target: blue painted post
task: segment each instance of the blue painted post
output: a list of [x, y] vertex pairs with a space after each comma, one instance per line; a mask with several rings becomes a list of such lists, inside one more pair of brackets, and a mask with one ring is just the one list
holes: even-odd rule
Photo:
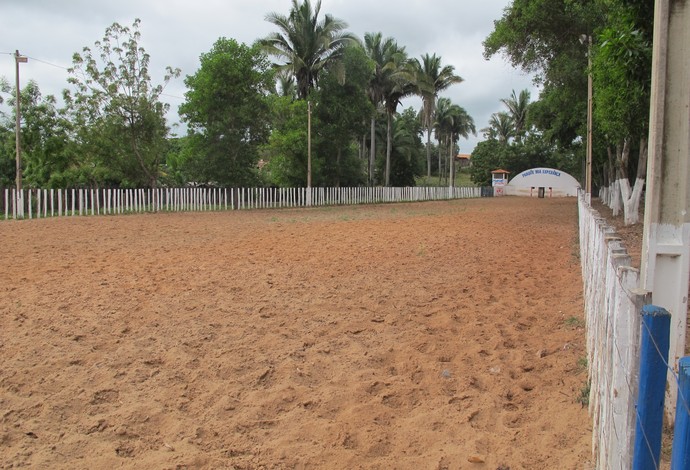
[[645, 470], [658, 469], [660, 456], [668, 355], [669, 347], [670, 315], [665, 309], [651, 305], [645, 305], [642, 310], [640, 368], [636, 426], [633, 457], [633, 470]]
[[690, 357], [682, 357], [679, 362], [679, 387], [678, 400], [676, 408], [676, 413], [671, 465], [671, 470], [690, 470], [690, 414], [688, 410], [690, 409]]

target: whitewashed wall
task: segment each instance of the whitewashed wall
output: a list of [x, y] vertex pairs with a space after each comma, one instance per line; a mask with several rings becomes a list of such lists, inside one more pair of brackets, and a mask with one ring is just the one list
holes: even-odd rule
[[596, 469], [631, 469], [632, 462], [635, 422], [635, 400], [637, 395], [639, 363], [640, 312], [646, 298], [636, 292], [639, 281], [639, 271], [631, 266], [631, 260], [625, 248], [613, 229], [600, 214], [589, 206], [581, 193], [579, 197], [580, 251], [583, 278], [589, 373], [591, 383], [589, 409], [593, 422], [593, 455], [597, 463]]

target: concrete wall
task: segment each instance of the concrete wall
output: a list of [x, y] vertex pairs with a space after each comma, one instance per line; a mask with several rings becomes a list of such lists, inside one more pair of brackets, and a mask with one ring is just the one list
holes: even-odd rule
[[645, 299], [635, 292], [639, 283], [639, 270], [632, 267], [630, 258], [622, 242], [600, 214], [587, 204], [581, 191], [579, 196], [580, 254], [583, 279], [590, 388], [589, 410], [593, 421], [593, 452], [599, 469], [629, 469], [632, 465], [635, 419], [635, 400], [637, 395], [639, 363], [640, 312]]

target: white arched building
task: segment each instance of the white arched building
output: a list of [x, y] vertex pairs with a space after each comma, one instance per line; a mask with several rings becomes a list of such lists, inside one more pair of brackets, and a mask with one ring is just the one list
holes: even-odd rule
[[504, 188], [505, 195], [536, 197], [576, 197], [580, 186], [579, 182], [569, 174], [559, 170], [548, 168], [534, 168], [522, 172], [514, 177], [510, 181]]

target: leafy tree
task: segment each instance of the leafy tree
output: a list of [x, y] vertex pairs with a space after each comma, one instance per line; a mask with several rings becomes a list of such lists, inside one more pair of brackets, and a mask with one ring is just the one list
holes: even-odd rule
[[[634, 8], [635, 2], [611, 2], [607, 26], [597, 32], [599, 44], [593, 57], [594, 100], [596, 104], [594, 115], [597, 126], [609, 146], [609, 185], [603, 193], [606, 201], [612, 208], [615, 215], [619, 210], [619, 202], [623, 202], [624, 220], [626, 225], [637, 223], [639, 219], [639, 203], [646, 175], [648, 123], [651, 83], [651, 31], [647, 24], [652, 22], [651, 11], [645, 8]], [[630, 153], [636, 145], [638, 152], [637, 162], [630, 159]], [[630, 174], [637, 169], [633, 187], [631, 187]]]
[[[536, 79], [542, 86], [538, 102], [530, 104], [528, 123], [541, 132], [542, 137], [556, 144], [558, 151], [564, 153], [583, 150], [580, 144], [586, 133], [587, 101], [587, 48], [579, 41], [582, 35], [592, 36], [597, 28], [604, 24], [604, 3], [609, 0], [587, 0], [575, 2], [571, 0], [513, 0], [500, 19], [494, 22], [494, 29], [484, 42], [484, 54], [487, 59], [500, 52], [512, 65], [535, 75]], [[495, 127], [490, 137], [497, 138]]]
[[[408, 108], [395, 116], [391, 123], [391, 157], [389, 171], [389, 183], [393, 186], [400, 187], [415, 186], [416, 177], [422, 175], [423, 145], [421, 140], [422, 130], [416, 112], [413, 108]], [[379, 174], [385, 174], [386, 159], [378, 159]]]
[[[106, 29], [103, 39], [95, 43], [93, 52], [89, 47], [84, 47], [82, 53], [75, 52], [68, 82], [75, 87], [74, 92], [65, 91], [65, 101], [76, 130], [81, 152], [85, 153], [92, 164], [105, 166], [112, 178], [125, 185], [155, 187], [159, 176], [159, 166], [164, 158], [167, 131], [165, 116], [168, 106], [160, 101], [163, 85], [153, 85], [149, 73], [150, 57], [140, 45], [140, 20], [136, 19], [131, 29], [115, 23]], [[163, 83], [179, 75], [179, 71], [168, 67]]]
[[292, 0], [292, 7], [288, 16], [283, 15], [273, 12], [266, 15], [266, 20], [278, 27], [279, 31], [271, 34], [260, 42], [267, 53], [285, 62], [279, 68], [292, 72], [296, 79], [299, 99], [306, 99], [309, 93], [318, 83], [319, 74], [330, 64], [339, 60], [346, 46], [359, 42], [355, 36], [345, 31], [346, 23], [327, 14], [320, 21], [321, 0], [313, 8], [310, 0], [305, 0], [300, 5], [297, 0]]
[[[73, 162], [73, 156], [70, 133], [70, 124], [56, 108], [56, 99], [53, 95], [43, 96], [36, 82], [31, 80], [20, 91], [22, 125], [20, 134], [21, 139], [23, 178], [25, 184], [30, 187], [48, 187], [55, 186], [55, 181], [61, 179], [60, 175], [69, 169]], [[7, 85], [3, 87], [4, 92], [10, 93], [8, 103], [11, 107], [10, 115], [1, 115], [4, 141], [0, 148], [6, 157], [2, 160], [12, 161], [12, 174], [15, 174], [15, 161], [16, 90]]]
[[180, 113], [190, 128], [187, 143], [189, 156], [185, 165], [188, 175], [198, 182], [213, 183], [229, 186], [244, 186], [252, 184], [256, 181], [255, 171], [259, 147], [267, 141], [269, 130], [268, 126], [270, 111], [266, 96], [274, 87], [274, 79], [268, 60], [258, 45], [250, 46], [239, 44], [233, 39], [219, 38], [210, 51], [201, 55], [199, 68], [195, 74], [187, 77], [185, 83], [189, 90], [185, 95], [185, 101], [180, 107]]
[[362, 169], [360, 163], [356, 158], [354, 143], [366, 129], [366, 124], [361, 117], [372, 114], [373, 107], [366, 94], [367, 89], [373, 66], [361, 47], [348, 47], [344, 52], [341, 62], [346, 72], [343, 83], [337, 70], [327, 69], [323, 73], [319, 90], [312, 95], [316, 103], [314, 114], [318, 117], [320, 124], [318, 128], [314, 128], [319, 137], [318, 153], [324, 156], [324, 183], [329, 186], [354, 185], [362, 183]]
[[[262, 148], [261, 152], [268, 160], [268, 164], [265, 168], [268, 184], [284, 187], [305, 187], [307, 176], [307, 105], [305, 100], [293, 100], [287, 97], [277, 97], [271, 101], [271, 112], [275, 117], [268, 143]], [[319, 186], [322, 163], [317, 152], [312, 162], [312, 168], [315, 186]], [[316, 130], [321, 125], [315, 112], [312, 121], [312, 125]]]
[[470, 175], [472, 182], [479, 186], [487, 186], [491, 185], [491, 171], [501, 168], [511, 171], [508, 164], [512, 159], [513, 155], [513, 151], [511, 147], [503, 144], [494, 139], [490, 139], [478, 143], [473, 151], [471, 155], [472, 165], [470, 168]]
[[414, 59], [411, 64], [414, 76], [414, 82], [417, 94], [421, 97], [423, 102], [422, 109], [422, 114], [423, 122], [426, 127], [427, 135], [427, 177], [431, 177], [431, 157], [430, 138], [431, 128], [433, 124], [433, 118], [435, 102], [439, 93], [454, 84], [463, 82], [463, 79], [454, 73], [454, 67], [449, 65], [441, 66], [441, 58], [435, 54], [432, 55], [426, 54], [421, 57], [421, 61]]

